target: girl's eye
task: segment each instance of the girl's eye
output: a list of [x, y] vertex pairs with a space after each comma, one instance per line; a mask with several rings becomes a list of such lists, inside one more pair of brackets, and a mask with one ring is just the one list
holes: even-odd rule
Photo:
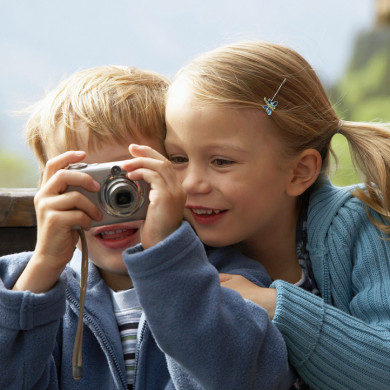
[[213, 165], [220, 167], [223, 166], [228, 166], [234, 164], [234, 161], [220, 158], [217, 158], [212, 161]]
[[183, 164], [188, 162], [188, 158], [187, 158], [183, 156], [169, 156], [169, 160], [174, 164]]

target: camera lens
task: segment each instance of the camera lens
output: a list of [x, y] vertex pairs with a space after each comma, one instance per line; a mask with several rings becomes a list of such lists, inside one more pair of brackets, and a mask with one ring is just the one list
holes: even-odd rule
[[128, 207], [130, 204], [132, 200], [132, 194], [128, 191], [124, 190], [126, 191], [120, 191], [115, 195], [116, 197], [115, 201], [116, 203], [119, 207]]
[[144, 199], [144, 195], [138, 184], [124, 177], [112, 177], [102, 185], [101, 192], [101, 201], [103, 209], [111, 215], [119, 217], [128, 217], [134, 213], [142, 206]]
[[111, 208], [115, 213], [122, 214], [130, 212], [135, 206], [133, 201], [137, 199], [137, 190], [132, 184], [132, 183], [124, 179], [115, 179], [111, 184], [107, 190], [107, 201]]

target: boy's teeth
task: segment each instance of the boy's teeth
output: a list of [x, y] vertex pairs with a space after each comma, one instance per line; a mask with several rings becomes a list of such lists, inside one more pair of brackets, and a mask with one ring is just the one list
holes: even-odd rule
[[219, 214], [220, 212], [219, 210], [203, 209], [192, 209], [193, 212], [198, 215], [204, 215]]
[[100, 234], [107, 235], [119, 234], [121, 233], [125, 230], [122, 229], [118, 229], [116, 230], [104, 231]]
[[[112, 237], [115, 235], [117, 235], [116, 239], [123, 237], [124, 236], [122, 233], [126, 232], [130, 229], [117, 229], [115, 230], [107, 230], [100, 232], [100, 236], [102, 239]], [[119, 235], [121, 235], [121, 236], [117, 236]]]

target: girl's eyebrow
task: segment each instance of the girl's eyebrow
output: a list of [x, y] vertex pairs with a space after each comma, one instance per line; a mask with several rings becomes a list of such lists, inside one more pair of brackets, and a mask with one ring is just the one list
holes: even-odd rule
[[[234, 144], [223, 145], [219, 144], [209, 144], [211, 145], [206, 145], [202, 146], [202, 149], [209, 151], [224, 152], [238, 152], [242, 153], [243, 152], [247, 152], [247, 150]], [[176, 147], [182, 149], [184, 145], [180, 145], [174, 142], [167, 142], [165, 145], [166, 149], [168, 147]], [[192, 149], [194, 149], [193, 145], [187, 145]]]
[[[240, 153], [249, 151], [243, 146], [237, 145], [237, 143], [226, 141], [222, 141], [222, 143], [220, 142], [211, 143], [202, 145], [202, 149], [207, 150], [216, 150], [216, 149], [224, 151], [229, 151], [240, 152]], [[183, 142], [175, 140], [176, 139], [170, 140], [168, 137], [164, 142], [165, 147], [170, 147], [183, 148]], [[186, 145], [192, 149], [195, 147], [192, 145]]]
[[170, 141], [164, 140], [164, 147], [167, 148], [167, 147], [180, 148], [181, 150], [182, 146], [180, 142]]
[[205, 148], [209, 150], [227, 151], [240, 152], [247, 152], [246, 148], [243, 147], [233, 143], [223, 143], [221, 144], [214, 144], [206, 145]]

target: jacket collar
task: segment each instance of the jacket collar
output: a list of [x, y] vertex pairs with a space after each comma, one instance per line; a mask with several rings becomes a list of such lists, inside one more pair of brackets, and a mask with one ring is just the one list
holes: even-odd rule
[[326, 303], [331, 303], [331, 298], [329, 268], [329, 257], [327, 241], [329, 230], [334, 219], [342, 206], [353, 197], [352, 192], [358, 185], [346, 187], [336, 187], [331, 184], [330, 180], [326, 178], [322, 178], [311, 195], [309, 203], [307, 225], [308, 240], [307, 247], [312, 265], [313, 272], [320, 292]]

